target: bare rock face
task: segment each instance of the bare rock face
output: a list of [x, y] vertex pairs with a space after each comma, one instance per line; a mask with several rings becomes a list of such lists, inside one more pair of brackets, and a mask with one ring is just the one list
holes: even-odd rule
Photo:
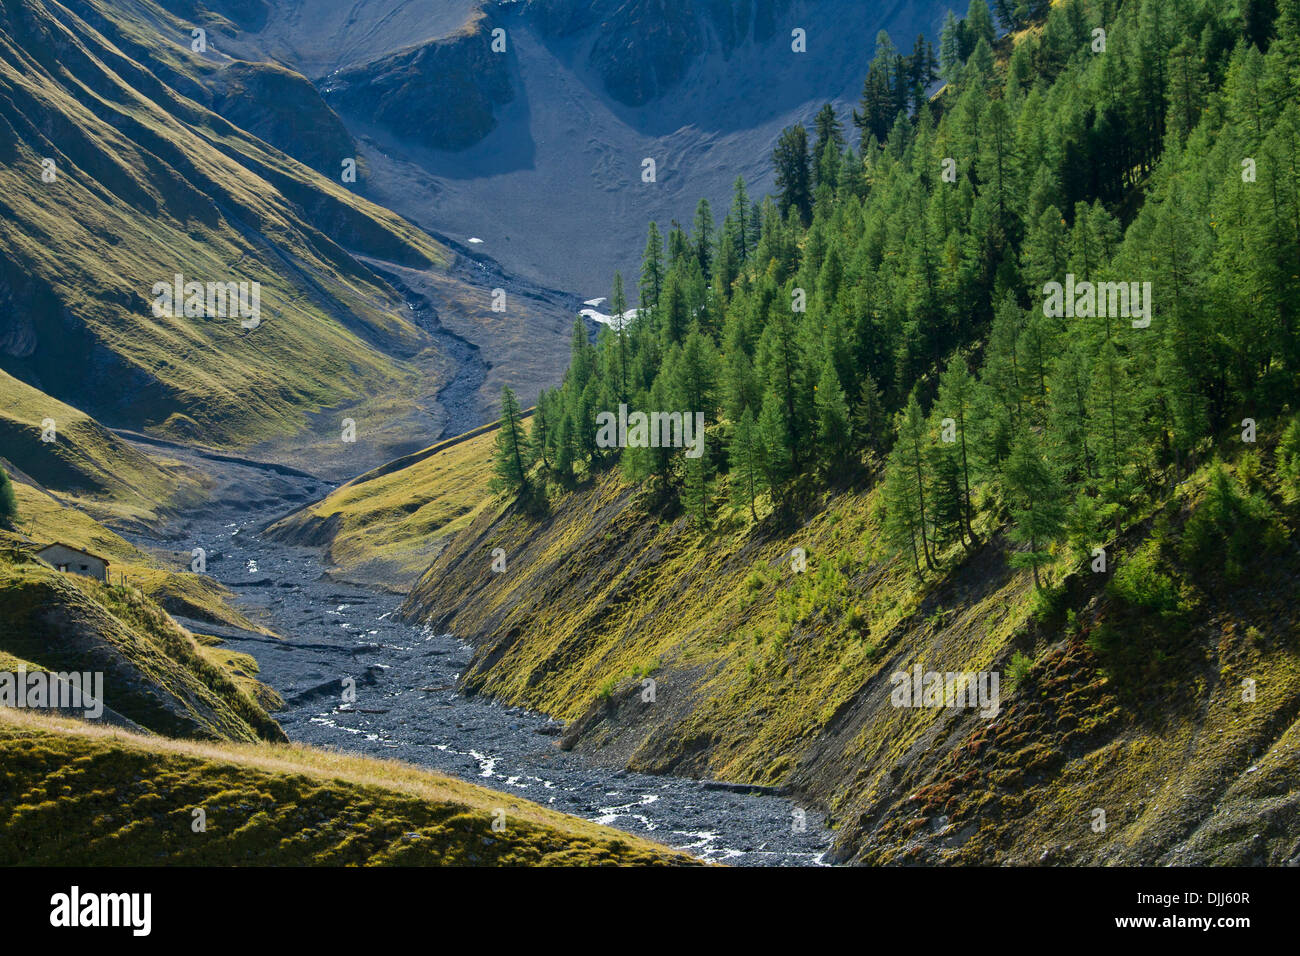
[[460, 32], [331, 76], [324, 81], [323, 91], [328, 101], [340, 110], [365, 119], [419, 145], [444, 150], [461, 150], [478, 142], [496, 127], [495, 108], [512, 101], [514, 94], [510, 79], [508, 53], [493, 52], [492, 22], [484, 15], [471, 20]]
[[726, 54], [751, 37], [760, 42], [772, 37], [776, 17], [790, 7], [790, 0], [619, 0], [532, 0], [527, 10], [544, 34], [554, 38], [589, 36], [585, 57], [587, 65], [602, 78], [607, 94], [627, 106], [641, 106], [666, 94], [684, 80], [694, 62], [705, 50], [711, 35]]

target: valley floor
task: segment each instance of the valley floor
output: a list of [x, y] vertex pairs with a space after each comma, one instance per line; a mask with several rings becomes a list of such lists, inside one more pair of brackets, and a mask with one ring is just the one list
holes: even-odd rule
[[[818, 814], [775, 794], [732, 790], [712, 782], [630, 772], [557, 747], [560, 725], [541, 714], [457, 693], [456, 679], [469, 663], [471, 649], [451, 635], [396, 619], [400, 596], [330, 580], [315, 550], [277, 543], [258, 534], [272, 520], [327, 488], [313, 479], [229, 460], [219, 461], [193, 454], [191, 463], [216, 479], [217, 489], [210, 506], [169, 525], [163, 538], [134, 537], [139, 546], [187, 554], [195, 546], [206, 549], [208, 573], [237, 593], [243, 613], [279, 638], [200, 621], [179, 618], [192, 632], [220, 637], [227, 649], [251, 654], [260, 663], [258, 678], [284, 697], [286, 709], [273, 714], [293, 741], [425, 766], [583, 818], [638, 834], [705, 859], [737, 865], [803, 865], [820, 863], [831, 839]], [[355, 681], [355, 703], [344, 703], [344, 680]]]

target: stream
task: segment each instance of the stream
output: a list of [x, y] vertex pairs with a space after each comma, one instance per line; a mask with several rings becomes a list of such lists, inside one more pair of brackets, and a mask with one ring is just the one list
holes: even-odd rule
[[[215, 481], [213, 499], [201, 513], [180, 516], [158, 537], [128, 535], [138, 546], [175, 553], [205, 548], [208, 573], [233, 591], [244, 615], [280, 635], [280, 639], [216, 624], [176, 617], [187, 629], [220, 637], [227, 648], [253, 655], [260, 665], [259, 678], [285, 698], [285, 708], [273, 714], [291, 740], [417, 764], [660, 842], [707, 860], [735, 865], [819, 865], [831, 839], [819, 813], [781, 796], [681, 777], [643, 774], [597, 764], [579, 753], [562, 751], [556, 744], [562, 725], [541, 714], [458, 692], [457, 681], [472, 657], [472, 648], [452, 635], [397, 618], [402, 596], [330, 580], [317, 550], [279, 543], [257, 533], [272, 520], [329, 492], [328, 483], [298, 474], [282, 474], [261, 463], [211, 459], [198, 451], [168, 451]], [[355, 701], [344, 699], [345, 686], [355, 689]]]

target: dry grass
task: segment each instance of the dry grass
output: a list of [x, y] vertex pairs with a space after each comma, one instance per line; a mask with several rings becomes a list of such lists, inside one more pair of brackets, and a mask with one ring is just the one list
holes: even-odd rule
[[[0, 861], [7, 863], [127, 863], [497, 865], [686, 864], [694, 861], [665, 847], [523, 801], [404, 764], [352, 756], [295, 745], [214, 745], [140, 736], [107, 727], [6, 709], [0, 720]], [[194, 807], [205, 809], [207, 831], [196, 835], [190, 827]], [[491, 821], [504, 809], [505, 829], [494, 832]]]

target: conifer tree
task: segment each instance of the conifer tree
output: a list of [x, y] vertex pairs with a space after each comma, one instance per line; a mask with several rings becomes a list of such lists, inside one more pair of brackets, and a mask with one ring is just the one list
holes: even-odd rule
[[812, 170], [814, 187], [819, 188], [824, 185], [833, 190], [838, 186], [838, 176], [839, 160], [845, 145], [842, 126], [831, 103], [827, 103], [821, 108], [814, 121], [815, 140], [812, 156]]
[[958, 82], [965, 62], [961, 47], [962, 26], [950, 7], [947, 11], [940, 35], [939, 60], [939, 73], [944, 82], [952, 86]]
[[697, 458], [684, 457], [684, 486], [683, 490], [684, 504], [693, 521], [700, 529], [708, 530], [710, 523], [709, 512], [712, 488], [712, 468], [707, 439], [704, 438], [702, 448], [702, 454]]
[[616, 338], [617, 368], [618, 382], [617, 394], [620, 402], [627, 403], [630, 392], [630, 378], [629, 335], [627, 329], [627, 317], [628, 307], [621, 272], [615, 271], [611, 301], [611, 318]]
[[[926, 451], [927, 500], [930, 505], [929, 512], [936, 555], [947, 543], [958, 542], [967, 547], [965, 532], [965, 513], [960, 462], [955, 444], [941, 440], [931, 444]], [[940, 422], [932, 420], [930, 430], [934, 433], [941, 433], [942, 429]]]
[[775, 499], [783, 492], [787, 481], [791, 478], [795, 470], [790, 431], [787, 424], [784, 404], [776, 393], [769, 389], [765, 394], [757, 426], [757, 437], [763, 452], [762, 462], [763, 482]]
[[1088, 407], [1090, 445], [1095, 451], [1099, 489], [1114, 515], [1115, 534], [1119, 534], [1122, 510], [1129, 491], [1130, 450], [1134, 436], [1134, 426], [1137, 415], [1136, 401], [1126, 364], [1114, 343], [1107, 340], [1103, 344], [1090, 372], [1090, 387]]
[[972, 38], [972, 42], [976, 44], [982, 40], [992, 47], [996, 41], [996, 28], [986, 0], [971, 0], [965, 19], [966, 26]]
[[784, 217], [793, 211], [805, 227], [811, 221], [812, 211], [813, 189], [807, 132], [801, 124], [796, 124], [783, 131], [774, 150], [773, 157], [780, 212]]
[[886, 544], [894, 554], [910, 558], [913, 568], [920, 577], [924, 575], [918, 541], [921, 524], [917, 489], [904, 454], [896, 448], [886, 467], [882, 495], [884, 510], [883, 533]]
[[727, 222], [731, 233], [733, 246], [740, 263], [746, 262], [757, 241], [757, 225], [754, 221], [750, 202], [743, 177], [738, 176], [733, 186], [733, 199]]
[[503, 386], [501, 398], [501, 417], [496, 439], [496, 450], [493, 469], [495, 476], [490, 484], [494, 492], [503, 491], [518, 494], [527, 493], [529, 485], [526, 463], [528, 455], [527, 438], [524, 432], [519, 404], [513, 391], [507, 386]]
[[943, 416], [953, 420], [956, 440], [955, 445], [956, 460], [960, 473], [961, 513], [967, 535], [972, 543], [977, 540], [973, 528], [974, 514], [971, 497], [971, 449], [969, 445], [968, 435], [971, 418], [976, 408], [976, 383], [969, 371], [964, 357], [959, 354], [953, 358], [941, 378], [937, 405]]
[[1039, 436], [1032, 430], [1027, 430], [1017, 437], [1004, 469], [1004, 479], [1010, 503], [1013, 524], [1009, 536], [1015, 542], [1028, 545], [1030, 550], [1012, 556], [1014, 565], [1031, 567], [1036, 588], [1041, 587], [1039, 568], [1050, 560], [1049, 548], [1062, 535], [1066, 514], [1066, 508], [1062, 486], [1043, 450]]
[[850, 448], [849, 439], [849, 413], [844, 393], [834, 367], [828, 354], [823, 363], [816, 391], [815, 406], [817, 425], [817, 436], [820, 460], [830, 469], [847, 461]]
[[701, 273], [706, 281], [711, 278], [714, 262], [715, 225], [710, 205], [707, 199], [701, 197], [696, 209], [693, 228], [694, 250]]
[[859, 391], [858, 399], [852, 411], [852, 425], [855, 442], [861, 447], [880, 452], [885, 448], [890, 425], [880, 391], [870, 373], [865, 373]]
[[757, 521], [755, 506], [756, 497], [766, 488], [764, 464], [764, 453], [751, 410], [746, 406], [734, 428], [728, 448], [731, 482], [730, 488], [733, 505], [748, 507], [753, 521]]
[[925, 422], [914, 392], [898, 418], [897, 429], [898, 436], [895, 451], [897, 463], [907, 474], [913, 490], [911, 500], [915, 501], [915, 513], [911, 522], [919, 538], [926, 567], [931, 570], [937, 569], [930, 548], [926, 499], [927, 473], [925, 461], [927, 456], [926, 448], [927, 442]]
[[1049, 396], [1048, 431], [1053, 443], [1053, 456], [1059, 471], [1066, 483], [1078, 483], [1092, 476], [1092, 458], [1089, 446], [1088, 396], [1090, 390], [1088, 376], [1088, 355], [1085, 345], [1076, 342], [1065, 349], [1053, 368], [1048, 387]]
[[652, 221], [649, 225], [646, 247], [643, 254], [640, 284], [640, 306], [642, 310], [658, 309], [664, 278], [663, 241], [656, 223]]
[[539, 463], [546, 472], [551, 470], [550, 454], [555, 442], [554, 430], [551, 424], [553, 393], [543, 389], [539, 394], [532, 419], [529, 441], [529, 450], [526, 460], [529, 465]]

